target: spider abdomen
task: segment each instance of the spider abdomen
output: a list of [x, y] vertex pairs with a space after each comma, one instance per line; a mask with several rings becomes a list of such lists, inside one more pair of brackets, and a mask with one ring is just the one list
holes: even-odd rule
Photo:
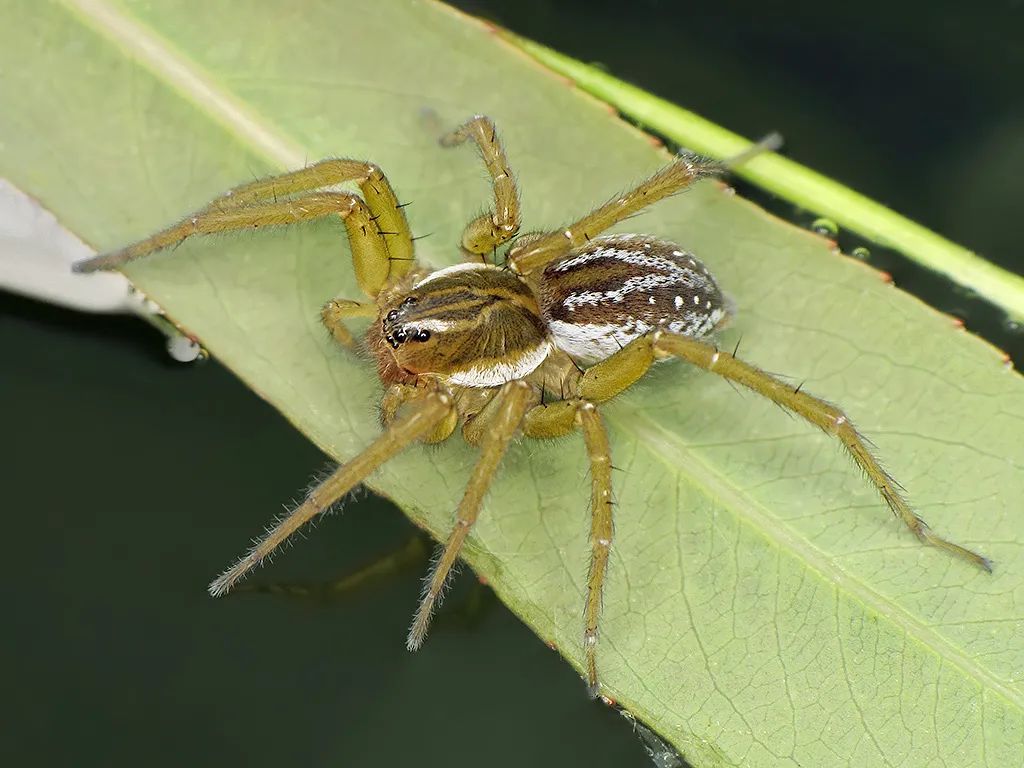
[[625, 234], [596, 238], [564, 259], [550, 265], [544, 270], [539, 287], [540, 308], [557, 347], [582, 363], [591, 364], [604, 360], [638, 337], [658, 328], [693, 337], [701, 337], [723, 324], [728, 315], [726, 301], [708, 269], [692, 255], [670, 242], [646, 235]]

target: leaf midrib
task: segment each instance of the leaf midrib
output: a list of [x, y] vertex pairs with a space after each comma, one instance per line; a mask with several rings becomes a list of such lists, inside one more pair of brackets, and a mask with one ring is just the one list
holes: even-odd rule
[[193, 62], [185, 59], [172, 49], [169, 43], [150, 28], [101, 0], [63, 0], [64, 4], [99, 34], [115, 42], [130, 52], [158, 78], [186, 97], [189, 101], [206, 110], [214, 120], [224, 126], [259, 153], [284, 168], [301, 168], [307, 159], [301, 149], [263, 123], [227, 92], [218, 87], [214, 79]]

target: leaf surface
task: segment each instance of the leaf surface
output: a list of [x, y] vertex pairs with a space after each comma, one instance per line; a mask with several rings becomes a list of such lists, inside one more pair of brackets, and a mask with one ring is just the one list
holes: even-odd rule
[[[828, 438], [753, 396], [677, 364], [665, 364], [604, 410], [611, 430], [616, 486], [616, 534], [606, 595], [599, 664], [606, 692], [676, 745], [695, 766], [923, 765], [1018, 765], [1024, 763], [1024, 555], [1020, 501], [1024, 492], [1024, 387], [997, 352], [810, 234], [779, 221], [709, 182], [627, 223], [629, 228], [676, 240], [708, 262], [740, 311], [723, 345], [742, 337], [741, 355], [846, 408], [936, 531], [995, 559], [992, 577], [916, 544]], [[12, 12], [23, 22], [0, 29], [0, 102], [7, 107], [0, 117], [0, 173], [41, 200], [71, 230], [102, 251], [150, 232], [242, 180], [332, 155], [372, 158], [388, 173], [408, 207], [421, 259], [433, 265], [453, 263], [461, 226], [490, 201], [487, 180], [472, 150], [441, 150], [422, 116], [429, 108], [451, 126], [478, 112], [496, 118], [522, 189], [527, 230], [557, 227], [665, 163], [663, 151], [474, 22], [434, 3], [302, 2], [288, 5], [79, 0], [61, 5], [19, 1]], [[340, 225], [326, 224], [195, 242], [131, 268], [132, 279], [324, 450], [346, 461], [378, 434], [374, 404], [381, 391], [369, 364], [333, 346], [318, 323], [318, 307], [332, 295], [359, 298]], [[588, 524], [586, 467], [581, 441], [576, 437], [550, 443], [522, 442], [507, 458], [465, 555], [534, 631], [579, 667]], [[390, 463], [369, 483], [437, 535], [447, 531], [475, 453], [455, 438], [438, 450], [415, 449]]]

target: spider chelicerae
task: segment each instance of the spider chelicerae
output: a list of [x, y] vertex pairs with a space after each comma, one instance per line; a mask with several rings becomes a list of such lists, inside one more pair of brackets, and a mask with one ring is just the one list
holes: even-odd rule
[[[448, 439], [461, 422], [463, 437], [480, 452], [446, 542], [429, 575], [407, 639], [411, 651], [423, 643], [432, 614], [502, 458], [514, 437], [557, 438], [580, 429], [589, 459], [591, 483], [590, 565], [583, 619], [586, 678], [592, 693], [598, 693], [597, 642], [603, 590], [613, 538], [611, 447], [598, 407], [636, 383], [658, 359], [678, 358], [753, 390], [838, 439], [893, 511], [918, 538], [990, 571], [988, 559], [934, 534], [909, 505], [895, 480], [884, 469], [843, 411], [703, 340], [729, 320], [729, 306], [709, 270], [692, 254], [670, 242], [645, 234], [600, 235], [608, 228], [701, 179], [721, 173], [727, 166], [685, 152], [656, 174], [559, 231], [521, 235], [518, 191], [492, 120], [479, 115], [440, 139], [444, 147], [474, 141], [493, 183], [494, 207], [467, 224], [462, 235], [463, 263], [437, 270], [424, 269], [414, 261], [413, 241], [403, 208], [383, 172], [370, 162], [331, 158], [298, 170], [236, 187], [176, 224], [124, 248], [77, 263], [80, 273], [112, 268], [198, 235], [289, 224], [339, 215], [347, 229], [356, 279], [369, 301], [334, 298], [321, 309], [324, 326], [346, 347], [357, 343], [344, 323], [351, 318], [372, 318], [364, 341], [385, 388], [381, 406], [383, 432], [363, 452], [337, 469], [208, 588], [212, 595], [221, 596], [305, 523], [331, 507], [383, 463], [416, 441], [435, 443]], [[511, 240], [504, 268], [488, 263], [487, 257]], [[347, 181], [358, 185], [363, 196], [334, 189]], [[770, 140], [733, 159], [732, 165], [769, 146]]]

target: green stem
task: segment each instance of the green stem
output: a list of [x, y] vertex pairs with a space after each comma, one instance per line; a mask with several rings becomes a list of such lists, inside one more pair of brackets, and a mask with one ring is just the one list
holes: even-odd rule
[[[972, 252], [854, 191], [781, 155], [767, 154], [755, 158], [732, 172], [793, 204], [824, 217], [884, 247], [897, 250], [910, 259], [946, 276], [956, 283], [974, 291], [1002, 309], [1014, 320], [1024, 320], [1024, 278], [990, 263]], [[504, 30], [499, 30], [502, 37], [554, 71], [571, 79], [581, 88], [615, 107], [634, 121], [691, 150], [716, 157], [729, 157], [749, 146], [750, 141], [686, 110], [563, 54]]]

